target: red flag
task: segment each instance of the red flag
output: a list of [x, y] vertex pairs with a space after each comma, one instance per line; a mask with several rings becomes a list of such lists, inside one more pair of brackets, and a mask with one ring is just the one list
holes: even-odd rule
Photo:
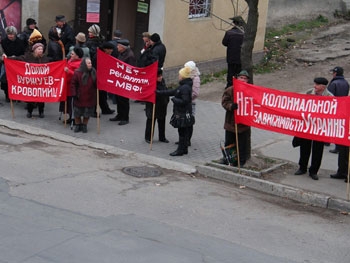
[[350, 97], [321, 96], [301, 94], [276, 90], [269, 88], [261, 87], [243, 82], [238, 80], [234, 80], [234, 101], [238, 104], [238, 108], [235, 112], [235, 118], [236, 122], [263, 129], [308, 139], [350, 146]]
[[144, 101], [155, 103], [156, 96], [155, 92], [156, 88], [157, 77], [158, 61], [149, 66], [142, 68], [132, 66], [109, 55], [98, 49], [97, 60], [97, 86], [99, 90], [104, 90], [110, 93], [115, 94], [135, 100]]
[[67, 93], [64, 68], [66, 63], [64, 60], [57, 62], [46, 63], [44, 64], [31, 63], [9, 59], [4, 59], [5, 63], [6, 75], [8, 83], [8, 90], [9, 98], [13, 100], [36, 102], [57, 102], [66, 100]]

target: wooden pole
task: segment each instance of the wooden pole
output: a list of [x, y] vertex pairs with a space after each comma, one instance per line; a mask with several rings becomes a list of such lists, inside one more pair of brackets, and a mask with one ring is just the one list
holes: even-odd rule
[[[350, 193], [349, 195], [350, 189], [350, 147], [348, 147], [349, 156], [348, 157], [348, 166], [347, 181], [347, 199], [349, 202], [350, 197]], [[350, 122], [349, 125], [350, 127]]]
[[235, 135], [236, 139], [236, 149], [237, 153], [238, 169], [239, 174], [240, 172], [240, 156], [239, 151], [238, 136], [238, 128], [236, 122], [235, 125], [235, 131], [236, 137]]
[[150, 150], [152, 150], [153, 138], [154, 129], [155, 119], [155, 104], [153, 104], [152, 116], [152, 120], [151, 133], [150, 148]]
[[100, 116], [99, 112], [100, 114], [99, 109], [100, 109], [99, 100], [99, 91], [97, 88], [97, 102], [96, 106], [97, 122], [97, 133], [100, 134]]
[[15, 119], [14, 112], [14, 108], [12, 99], [10, 99], [11, 110], [12, 118], [13, 119]]
[[67, 98], [64, 105], [64, 126], [66, 129], [67, 120], [66, 116], [67, 112]]

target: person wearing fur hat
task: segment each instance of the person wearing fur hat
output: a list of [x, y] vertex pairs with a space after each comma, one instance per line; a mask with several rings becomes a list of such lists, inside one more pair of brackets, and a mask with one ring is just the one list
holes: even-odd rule
[[153, 33], [150, 37], [150, 41], [151, 51], [152, 55], [156, 57], [158, 61], [158, 66], [159, 68], [163, 68], [164, 63], [166, 55], [166, 48], [164, 44], [162, 42], [160, 37], [158, 33]]
[[[12, 57], [24, 55], [25, 51], [25, 45], [23, 41], [19, 38], [17, 36], [17, 29], [13, 26], [9, 26], [5, 28], [6, 37], [2, 39], [1, 44], [3, 51], [4, 55], [8, 57]], [[10, 102], [10, 100], [8, 96], [8, 85], [6, 77], [6, 74], [3, 74], [1, 80], [1, 89], [4, 91], [5, 95], [6, 102]]]
[[173, 96], [171, 99], [173, 103], [173, 114], [171, 118], [170, 124], [174, 127], [178, 129], [179, 140], [178, 147], [174, 152], [170, 153], [170, 156], [181, 156], [188, 153], [188, 141], [189, 131], [190, 127], [194, 124], [194, 119], [192, 115], [192, 88], [193, 82], [191, 76], [191, 68], [187, 67], [183, 67], [183, 68], [179, 70], [179, 87], [175, 89], [165, 90], [156, 90], [156, 94], [162, 96]]
[[224, 38], [222, 39], [222, 43], [226, 48], [227, 73], [227, 83], [225, 88], [232, 86], [233, 77], [237, 76], [237, 75], [241, 70], [241, 49], [243, 42], [244, 37], [244, 33], [243, 24], [244, 22], [242, 18], [238, 16], [231, 18], [233, 27], [229, 30], [225, 32]]
[[[37, 23], [35, 19], [31, 18], [28, 18], [26, 21], [26, 25], [23, 29], [22, 33], [19, 36], [20, 39], [24, 41], [26, 48], [27, 51], [31, 51], [31, 47], [36, 43], [39, 42], [43, 44], [44, 46], [44, 52], [45, 52], [47, 44], [45, 37], [42, 35], [38, 27], [37, 28]], [[32, 34], [32, 38], [30, 40], [30, 38]], [[38, 31], [36, 32], [34, 32], [34, 30]]]
[[[125, 125], [129, 123], [129, 119], [130, 103], [129, 98], [124, 97], [122, 96], [116, 95], [115, 98], [116, 98], [117, 108], [117, 114], [115, 117], [108, 119], [111, 121], [119, 121], [118, 125]], [[132, 50], [130, 49], [129, 40], [125, 39], [120, 39], [118, 40], [117, 41], [118, 59], [130, 65], [135, 66], [136, 66], [136, 59]]]
[[[311, 164], [309, 168], [309, 175], [314, 181], [319, 179], [317, 174], [319, 169], [321, 165], [323, 153], [324, 146], [324, 142], [306, 139], [302, 138], [298, 138], [298, 144], [295, 146], [300, 146], [299, 169], [295, 173], [295, 175], [301, 175], [307, 173], [307, 168], [310, 156], [312, 154], [311, 160]], [[312, 95], [325, 96], [334, 96], [327, 89], [328, 80], [323, 77], [318, 77], [314, 79], [314, 88], [307, 90], [306, 94]]]
[[55, 19], [57, 31], [61, 41], [62, 41], [63, 44], [65, 49], [65, 54], [68, 54], [69, 50], [69, 48], [75, 44], [75, 39], [74, 32], [71, 26], [66, 23], [66, 19], [64, 15], [57, 15]]
[[[224, 92], [222, 96], [222, 107], [226, 110], [224, 127], [225, 131], [225, 147], [232, 144], [236, 144], [236, 136], [238, 136], [238, 141], [240, 161], [240, 166], [243, 166], [246, 162], [249, 149], [248, 139], [250, 135], [250, 127], [246, 125], [242, 124], [238, 124], [237, 127], [238, 135], [236, 134], [235, 125], [234, 112], [238, 107], [237, 103], [233, 103], [233, 97], [234, 87], [230, 85]], [[249, 75], [246, 70], [242, 70], [237, 76], [236, 78], [241, 81], [245, 82], [249, 82]], [[221, 164], [229, 164], [226, 159], [222, 158], [220, 161]]]

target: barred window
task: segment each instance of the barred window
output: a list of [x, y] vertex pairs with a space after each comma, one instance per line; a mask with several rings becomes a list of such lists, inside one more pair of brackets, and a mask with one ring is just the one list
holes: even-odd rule
[[208, 17], [210, 16], [211, 4], [211, 0], [190, 0], [189, 3], [189, 14], [188, 18], [191, 19], [199, 18], [204, 17]]

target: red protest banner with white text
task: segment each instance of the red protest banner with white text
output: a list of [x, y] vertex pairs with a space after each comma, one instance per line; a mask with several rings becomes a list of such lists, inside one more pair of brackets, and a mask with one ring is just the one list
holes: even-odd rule
[[8, 59], [4, 59], [5, 63], [6, 75], [8, 83], [8, 91], [10, 99], [15, 100], [34, 102], [57, 102], [66, 100], [67, 93], [64, 68], [67, 63], [63, 60], [58, 62], [54, 62], [42, 64], [32, 63]]
[[121, 61], [99, 50], [98, 49], [97, 64], [97, 86], [99, 90], [104, 90], [110, 93], [115, 94], [135, 100], [144, 101], [155, 103], [156, 94], [155, 94], [157, 78], [158, 61], [144, 68], [135, 67]]
[[309, 95], [280, 91], [250, 84], [234, 79], [234, 101], [238, 104], [238, 108], [235, 112], [235, 118], [236, 122], [263, 129], [308, 139], [350, 146], [350, 97], [343, 97], [323, 96]]

